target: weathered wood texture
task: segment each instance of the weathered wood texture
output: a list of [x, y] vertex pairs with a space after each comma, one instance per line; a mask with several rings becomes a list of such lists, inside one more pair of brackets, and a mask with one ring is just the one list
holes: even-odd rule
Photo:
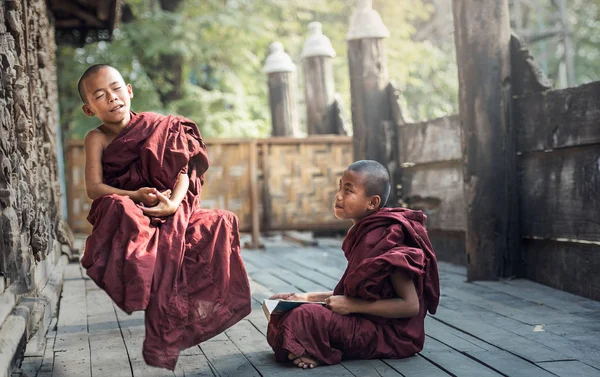
[[467, 213], [466, 245], [468, 274], [469, 280], [494, 279], [519, 273], [520, 259], [516, 193], [515, 154], [513, 129], [510, 125], [510, 103], [511, 99], [510, 74], [510, 30], [508, 8], [508, 0], [487, 1], [484, 7], [477, 0], [453, 0], [453, 6], [459, 85], [459, 103], [461, 123], [463, 128], [462, 139], [464, 166], [464, 185]]
[[600, 243], [600, 202], [597, 198], [600, 185], [600, 144], [557, 150], [550, 153], [539, 152], [524, 154], [518, 160], [519, 176], [519, 195], [521, 202], [522, 236], [549, 239], [560, 238], [564, 239], [594, 241]]
[[[217, 208], [230, 210], [239, 217], [241, 231], [252, 231], [252, 223], [260, 225], [261, 230], [296, 230], [349, 229], [350, 223], [335, 219], [332, 209], [337, 183], [343, 171], [352, 161], [352, 138], [345, 136], [315, 136], [303, 139], [283, 137], [257, 140], [213, 139], [205, 140], [211, 161], [210, 167], [205, 177], [202, 206], [206, 208]], [[91, 203], [85, 192], [83, 177], [83, 142], [71, 141], [68, 147], [67, 155], [69, 222], [75, 231], [86, 234], [91, 233], [91, 227], [86, 219]], [[257, 164], [254, 177], [251, 176], [251, 164], [255, 159]], [[256, 185], [255, 206], [252, 202], [252, 185]]]
[[325, 56], [312, 56], [303, 59], [304, 86], [306, 109], [306, 125], [308, 135], [323, 134], [339, 134], [348, 135], [343, 123], [340, 125], [337, 106], [334, 102], [336, 101], [332, 58]]
[[462, 155], [460, 133], [460, 119], [458, 115], [453, 115], [447, 117], [416, 123], [404, 124], [398, 126], [398, 138], [400, 153], [400, 161], [404, 164], [420, 164], [451, 161], [462, 161]]
[[46, 2], [41, 0], [25, 1], [0, 1], [0, 223], [0, 280], [5, 280], [2, 285], [7, 286], [13, 283], [21, 283], [24, 291], [34, 290], [36, 279], [35, 274], [36, 262], [44, 259], [57, 249], [58, 240], [64, 239], [60, 199], [60, 182], [57, 149], [57, 129], [59, 122], [57, 107], [58, 99], [57, 94], [55, 52], [56, 48], [54, 32], [46, 7]]
[[88, 280], [81, 277], [78, 266], [71, 264], [67, 270], [67, 280], [58, 318], [56, 338], [51, 334], [42, 356], [31, 357], [18, 372], [25, 372], [42, 377], [109, 376], [251, 376], [300, 377], [309, 373], [315, 376], [389, 376], [512, 376], [535, 377], [564, 376], [600, 376], [599, 346], [600, 326], [596, 320], [600, 314], [600, 303], [563, 292], [523, 279], [494, 282], [466, 283], [465, 268], [441, 263], [439, 267], [441, 280], [442, 298], [436, 315], [425, 318], [426, 338], [424, 348], [418, 355], [401, 360], [346, 360], [335, 366], [321, 366], [309, 372], [288, 365], [276, 363], [266, 339], [267, 322], [260, 306], [263, 300], [276, 292], [332, 290], [347, 266], [339, 240], [321, 240], [322, 247], [301, 248], [284, 240], [265, 238], [265, 251], [244, 251], [243, 255], [250, 282], [253, 301], [253, 311], [248, 317], [210, 340], [182, 352], [174, 373], [147, 366], [142, 359], [141, 351], [144, 332], [142, 311], [128, 316], [116, 308], [105, 293]]
[[390, 119], [390, 112], [386, 87], [388, 83], [386, 58], [383, 38], [366, 38], [365, 39], [353, 40], [348, 41], [348, 51], [351, 97], [353, 136], [353, 152], [354, 160], [367, 159], [373, 159], [385, 164], [387, 163], [380, 141], [385, 132], [383, 122]]
[[295, 72], [277, 72], [268, 74], [269, 101], [269, 105], [271, 112], [272, 129], [271, 136], [294, 136], [297, 132], [299, 126], [299, 122], [297, 106], [297, 93], [296, 76]]
[[600, 133], [597, 128], [600, 121], [600, 82], [594, 82], [579, 87], [550, 91], [513, 99], [513, 120], [515, 125], [517, 138], [517, 150], [522, 152], [550, 150], [590, 144], [600, 144]]
[[423, 122], [405, 124], [401, 123], [397, 125], [398, 143], [398, 163], [402, 168], [400, 184], [401, 201], [410, 208], [422, 210], [428, 217], [427, 225], [433, 245], [439, 260], [464, 265], [465, 261], [465, 246], [466, 212], [463, 187], [462, 154], [460, 140], [460, 118], [456, 115]]
[[519, 137], [517, 147], [520, 152], [517, 160], [521, 226], [521, 235], [526, 238], [522, 245], [527, 277], [555, 287], [600, 300], [600, 282], [595, 271], [600, 263], [600, 206], [597, 199], [600, 182], [600, 134], [597, 129], [600, 119], [600, 81], [574, 88], [545, 92], [513, 99], [513, 119]]
[[512, 96], [522, 96], [546, 91], [552, 88], [551, 83], [537, 64], [522, 40], [513, 32], [511, 36], [510, 44], [511, 62], [511, 86]]
[[600, 277], [598, 273], [600, 269], [600, 244], [582, 244], [547, 240], [523, 239], [523, 245], [524, 261], [526, 265], [526, 277], [533, 280], [550, 286], [559, 289], [577, 294], [600, 301]]

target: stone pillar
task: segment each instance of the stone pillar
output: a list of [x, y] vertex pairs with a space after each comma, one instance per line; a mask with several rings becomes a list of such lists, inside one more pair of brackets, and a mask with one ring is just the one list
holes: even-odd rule
[[269, 105], [271, 113], [272, 123], [272, 131], [271, 136], [296, 136], [298, 131], [298, 126], [299, 122], [297, 108], [296, 66], [292, 61], [288, 54], [284, 52], [284, 46], [279, 42], [275, 42], [270, 45], [270, 53], [266, 60], [263, 70], [268, 76], [269, 98]]
[[304, 78], [305, 99], [307, 116], [306, 120], [308, 135], [323, 134], [347, 134], [344, 129], [336, 125], [335, 90], [332, 59], [336, 54], [328, 37], [323, 34], [321, 22], [311, 22], [308, 26], [309, 34], [306, 40], [301, 54]]
[[354, 159], [373, 159], [387, 165], [385, 151], [381, 144], [381, 139], [385, 132], [384, 120], [391, 119], [390, 108], [386, 87], [388, 84], [387, 65], [383, 41], [389, 36], [389, 31], [383, 23], [379, 14], [372, 9], [372, 0], [359, 0], [357, 9], [351, 18], [349, 30], [347, 35], [349, 67], [351, 90]]

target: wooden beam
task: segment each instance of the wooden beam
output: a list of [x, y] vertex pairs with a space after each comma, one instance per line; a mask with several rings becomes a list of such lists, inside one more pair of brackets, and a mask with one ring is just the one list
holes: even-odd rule
[[503, 276], [518, 275], [520, 268], [518, 214], [516, 188], [515, 147], [513, 130], [510, 124], [511, 79], [510, 50], [510, 30], [508, 0], [453, 0], [453, 7], [459, 83], [460, 116], [462, 125], [464, 188], [467, 211], [466, 243], [468, 280], [493, 280]]
[[102, 22], [97, 19], [96, 16], [91, 13], [82, 7], [78, 3], [74, 3], [66, 0], [52, 0], [51, 3], [51, 8], [53, 11], [60, 10], [70, 14], [79, 18], [84, 21], [90, 26], [101, 28], [105, 26]]

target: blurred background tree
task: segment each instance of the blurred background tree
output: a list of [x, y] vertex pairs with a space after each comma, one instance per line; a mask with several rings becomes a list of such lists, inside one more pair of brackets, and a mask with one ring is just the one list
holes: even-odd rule
[[[107, 63], [117, 67], [134, 89], [133, 110], [180, 114], [195, 121], [205, 137], [267, 137], [270, 132], [270, 116], [268, 107], [266, 77], [262, 70], [270, 42], [281, 41], [299, 69], [299, 98], [303, 101], [300, 53], [307, 34], [307, 26], [312, 20], [321, 22], [337, 53], [334, 64], [336, 90], [344, 101], [345, 117], [350, 120], [350, 93], [345, 39], [350, 17], [356, 6], [356, 0], [306, 0], [299, 2], [288, 0], [127, 0], [122, 21], [111, 43], [100, 42], [82, 47], [60, 47], [58, 53], [60, 106], [65, 138], [82, 138], [87, 131], [98, 125], [97, 118], [88, 118], [81, 112], [76, 87], [77, 79], [90, 64]], [[385, 42], [390, 79], [400, 88], [406, 117], [410, 122], [439, 117], [458, 112], [457, 97], [458, 86], [450, 0], [373, 0], [373, 7], [379, 12], [392, 36]], [[599, 52], [598, 0], [570, 0], [567, 9], [572, 40], [575, 47], [576, 79], [579, 84], [600, 78], [600, 67], [596, 63]], [[560, 74], [560, 48], [551, 44], [552, 38], [546, 38], [546, 45], [534, 45], [534, 56], [544, 53], [546, 71], [555, 81]], [[556, 3], [563, 0], [512, 0], [511, 13], [517, 2], [522, 2], [521, 10], [540, 4], [548, 9], [558, 9]], [[530, 11], [525, 15], [518, 16], [534, 25], [554, 22], [554, 18]], [[299, 107], [301, 118], [304, 114], [302, 102]]]

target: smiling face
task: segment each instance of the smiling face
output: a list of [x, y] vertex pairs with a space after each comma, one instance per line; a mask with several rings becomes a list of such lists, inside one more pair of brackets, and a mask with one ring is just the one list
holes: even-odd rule
[[130, 117], [130, 101], [133, 96], [131, 85], [125, 83], [122, 77], [118, 71], [111, 67], [105, 67], [88, 77], [82, 83], [86, 101], [82, 108], [85, 113], [89, 116], [96, 116], [108, 127], [114, 126], [123, 127], [129, 123]]
[[350, 170], [345, 170], [340, 181], [338, 190], [335, 196], [334, 211], [335, 216], [340, 219], [350, 219], [355, 223], [378, 209], [381, 200], [378, 195], [368, 196], [364, 184], [365, 174]]

